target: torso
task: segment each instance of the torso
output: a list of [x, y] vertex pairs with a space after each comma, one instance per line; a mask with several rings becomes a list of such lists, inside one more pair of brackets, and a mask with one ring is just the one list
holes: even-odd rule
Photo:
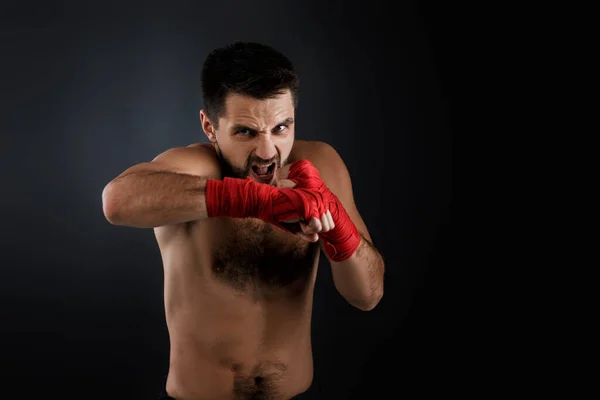
[[310, 331], [313, 292], [319, 256], [318, 244], [305, 241], [274, 226], [257, 219], [210, 218], [181, 225], [156, 228], [155, 232], [163, 260], [165, 276], [165, 309], [171, 344], [170, 366], [166, 390], [176, 399], [288, 399], [307, 390], [312, 381], [313, 371]]

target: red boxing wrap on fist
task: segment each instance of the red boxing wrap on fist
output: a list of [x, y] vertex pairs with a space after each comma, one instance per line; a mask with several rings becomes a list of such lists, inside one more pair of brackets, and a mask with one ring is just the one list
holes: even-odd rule
[[294, 162], [290, 168], [288, 179], [294, 182], [297, 186], [293, 190], [308, 190], [315, 194], [318, 193], [323, 197], [323, 203], [319, 210], [320, 213], [317, 219], [325, 212], [329, 209], [335, 226], [331, 231], [318, 233], [323, 242], [325, 250], [331, 260], [338, 262], [346, 260], [354, 254], [360, 243], [361, 237], [355, 225], [347, 213], [336, 195], [329, 190], [321, 179], [318, 171], [310, 161], [306, 160]]
[[280, 223], [291, 219], [298, 219], [309, 220], [313, 217], [319, 218], [327, 210], [323, 208], [324, 202], [321, 194], [310, 190], [282, 189], [256, 182], [249, 177], [244, 179], [226, 177], [222, 180], [208, 179], [206, 183], [205, 198], [208, 217], [225, 217], [240, 218], [251, 217], [258, 218], [275, 225], [289, 232], [295, 233], [300, 230], [293, 231], [294, 225], [285, 226]]

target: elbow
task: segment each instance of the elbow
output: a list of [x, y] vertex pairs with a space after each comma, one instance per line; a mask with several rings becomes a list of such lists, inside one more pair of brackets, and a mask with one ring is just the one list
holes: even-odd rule
[[119, 225], [119, 209], [118, 204], [116, 200], [115, 191], [112, 183], [107, 184], [102, 193], [102, 204], [103, 212], [104, 216], [108, 222], [114, 225]]
[[374, 294], [358, 301], [349, 301], [350, 304], [362, 311], [370, 311], [374, 309], [378, 305], [381, 300], [383, 296], [383, 289]]

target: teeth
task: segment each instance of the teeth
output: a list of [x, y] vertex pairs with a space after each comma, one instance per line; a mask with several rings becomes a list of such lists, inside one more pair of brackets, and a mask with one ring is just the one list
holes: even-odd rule
[[271, 163], [269, 164], [254, 164], [253, 163], [252, 168], [255, 174], [259, 177], [265, 179], [269, 176], [270, 176], [273, 171], [269, 171], [269, 167], [275, 167], [275, 163]]
[[259, 176], [263, 178], [265, 178], [270, 175], [269, 167], [273, 165], [273, 163], [269, 163], [271, 164], [254, 164], [253, 167], [255, 173]]

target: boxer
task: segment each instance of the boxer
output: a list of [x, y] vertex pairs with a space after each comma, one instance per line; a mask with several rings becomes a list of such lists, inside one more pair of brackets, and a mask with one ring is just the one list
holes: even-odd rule
[[128, 168], [106, 185], [102, 195], [104, 216], [114, 225], [154, 229], [164, 268], [165, 315], [170, 339], [170, 362], [162, 399], [186, 400], [225, 399], [290, 399], [308, 390], [313, 380], [311, 333], [312, 299], [320, 252], [324, 251], [331, 265], [335, 288], [350, 305], [365, 311], [373, 309], [383, 296], [384, 263], [354, 202], [350, 176], [341, 157], [333, 147], [321, 141], [295, 140], [295, 111], [298, 101], [298, 75], [291, 62], [281, 53], [266, 45], [238, 42], [215, 50], [205, 59], [202, 72], [203, 108], [200, 112], [200, 124], [209, 141], [168, 149], [153, 159]]

